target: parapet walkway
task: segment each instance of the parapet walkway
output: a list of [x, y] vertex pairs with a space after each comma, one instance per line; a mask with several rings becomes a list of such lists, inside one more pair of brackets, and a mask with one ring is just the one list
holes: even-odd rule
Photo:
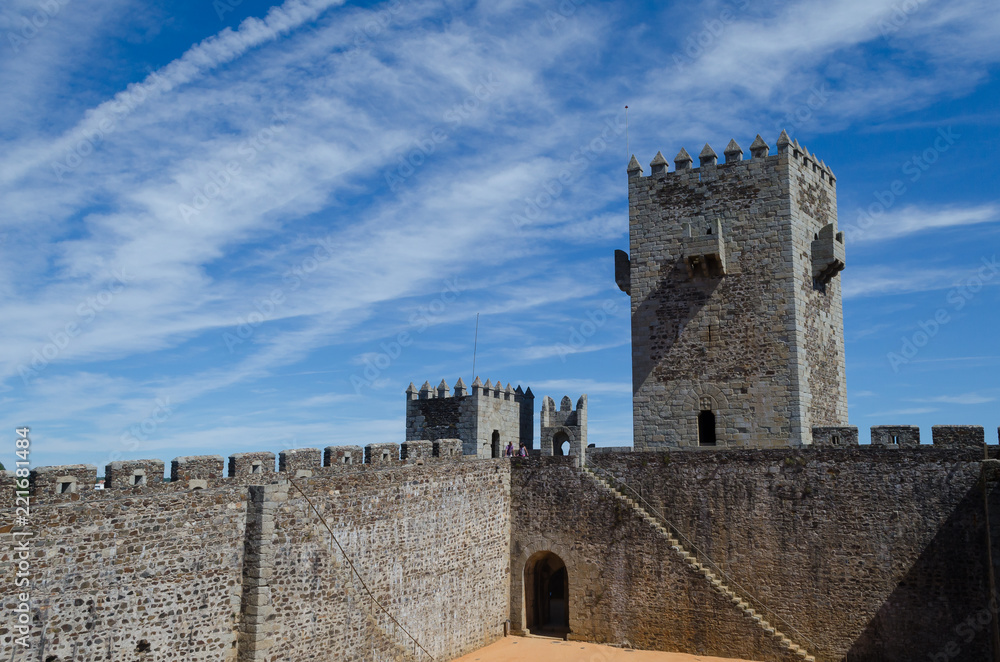
[[489, 646], [457, 659], [453, 662], [752, 662], [745, 660], [735, 660], [713, 657], [684, 654], [624, 649], [595, 644], [531, 637], [507, 637]]

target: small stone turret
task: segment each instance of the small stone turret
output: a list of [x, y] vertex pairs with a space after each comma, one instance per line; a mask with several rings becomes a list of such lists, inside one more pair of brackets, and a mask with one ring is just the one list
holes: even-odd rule
[[542, 455], [570, 455], [578, 457], [582, 465], [585, 460], [587, 444], [587, 395], [583, 393], [578, 400], [576, 409], [572, 409], [572, 402], [568, 396], [563, 396], [558, 411], [553, 399], [546, 396], [543, 400], [540, 424], [540, 446]]

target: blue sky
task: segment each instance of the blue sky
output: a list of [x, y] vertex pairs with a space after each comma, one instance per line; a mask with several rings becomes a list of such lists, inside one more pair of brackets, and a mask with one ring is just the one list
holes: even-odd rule
[[989, 441], [997, 443], [1000, 204], [997, 182], [1000, 16], [990, 0], [913, 0], [637, 2], [415, 1], [384, 4], [304, 0], [273, 6], [253, 1], [11, 0], [0, 11], [0, 191], [2, 370], [0, 416], [13, 450], [14, 427], [31, 426], [35, 465], [198, 454], [402, 440], [406, 384], [471, 378], [476, 314], [480, 314], [476, 370], [481, 378], [531, 386], [538, 397], [589, 394], [591, 441], [606, 446], [631, 443], [629, 303], [613, 282], [613, 249], [628, 247], [624, 105], [629, 104], [629, 148], [646, 165], [659, 149], [671, 158], [682, 146], [695, 155], [707, 141], [720, 153], [731, 137], [747, 149], [758, 132], [773, 146], [782, 127], [830, 166], [838, 178], [840, 225], [848, 237], [848, 266], [843, 275], [850, 420], [866, 433], [871, 424], [918, 424], [928, 442], [931, 424], [985, 424]]

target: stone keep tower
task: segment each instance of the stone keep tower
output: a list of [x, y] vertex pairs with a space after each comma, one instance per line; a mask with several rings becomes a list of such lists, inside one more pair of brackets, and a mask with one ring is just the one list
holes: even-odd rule
[[647, 177], [633, 155], [628, 167], [630, 255], [616, 251], [616, 282], [631, 298], [633, 367], [634, 449], [701, 446], [762, 448], [811, 444], [813, 426], [844, 426], [848, 423], [840, 272], [845, 266], [843, 235], [837, 231], [836, 179], [826, 165], [782, 131], [774, 156], [759, 135], [750, 147], [752, 158], [744, 161], [741, 146], [730, 140], [723, 165], [708, 144], [700, 154], [700, 168], [682, 148], [671, 173], [661, 153], [656, 154]]

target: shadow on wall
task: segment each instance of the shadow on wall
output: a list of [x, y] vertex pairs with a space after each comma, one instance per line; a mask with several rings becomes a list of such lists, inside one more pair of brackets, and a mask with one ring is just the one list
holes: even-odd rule
[[633, 361], [633, 393], [647, 381], [651, 371], [659, 367], [660, 361], [669, 354], [680, 333], [709, 301], [713, 293], [722, 283], [721, 279], [709, 279], [689, 280], [683, 261], [679, 257], [670, 268], [665, 266], [656, 288], [638, 306], [631, 319], [632, 329], [637, 328], [637, 324], [648, 324], [650, 317], [654, 318], [657, 329], [656, 336], [645, 338], [649, 359], [645, 361]]
[[[987, 541], [983, 510], [983, 495], [980, 487], [972, 487], [880, 608], [846, 655], [846, 662], [908, 662], [928, 660], [932, 662], [985, 662], [995, 659], [991, 651], [991, 632], [995, 622], [989, 605]], [[1000, 521], [1000, 488], [990, 488], [990, 515], [995, 557]], [[955, 557], [956, 545], [973, 551], [964, 560]], [[886, 512], [887, 526], [892, 526], [893, 512]], [[974, 590], [977, 594], [970, 600], [969, 592]], [[936, 600], [928, 601], [928, 596], [936, 596]]]

